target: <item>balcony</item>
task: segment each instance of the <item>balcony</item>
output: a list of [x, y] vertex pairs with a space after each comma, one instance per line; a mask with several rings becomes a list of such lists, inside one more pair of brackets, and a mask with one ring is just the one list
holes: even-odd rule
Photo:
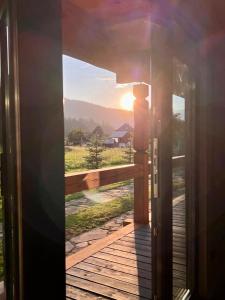
[[[125, 222], [125, 226], [114, 233], [71, 255], [66, 258], [66, 281], [67, 299], [152, 299], [152, 254], [151, 241], [152, 237], [151, 226], [151, 210], [149, 207], [149, 198], [141, 198], [134, 192], [134, 219]], [[66, 175], [65, 180], [66, 190], [66, 194], [69, 194], [110, 184], [130, 179], [134, 179], [140, 183], [146, 175], [149, 178], [152, 163], [148, 161], [147, 174], [142, 164], [136, 164], [90, 171]], [[185, 210], [184, 194], [173, 200], [173, 294], [174, 298], [180, 299], [182, 291], [186, 289], [186, 263]], [[185, 156], [173, 157], [173, 167], [175, 168], [184, 166]], [[142, 207], [148, 207], [148, 213], [140, 209]], [[138, 185], [133, 185], [136, 190]]]

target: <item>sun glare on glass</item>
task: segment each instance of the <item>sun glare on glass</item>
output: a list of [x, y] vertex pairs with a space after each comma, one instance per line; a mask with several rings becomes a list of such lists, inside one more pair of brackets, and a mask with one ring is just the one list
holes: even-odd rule
[[131, 110], [129, 111], [133, 110], [133, 107], [135, 98], [131, 92], [124, 94], [121, 99], [120, 102], [121, 107], [126, 110]]

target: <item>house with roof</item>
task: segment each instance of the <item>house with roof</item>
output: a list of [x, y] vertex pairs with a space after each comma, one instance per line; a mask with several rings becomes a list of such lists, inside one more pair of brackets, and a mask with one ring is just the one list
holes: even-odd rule
[[129, 124], [125, 123], [124, 124], [112, 133], [110, 137], [105, 140], [104, 144], [105, 146], [110, 148], [117, 147], [122, 147], [120, 148], [126, 147], [129, 145], [133, 131], [133, 129]]

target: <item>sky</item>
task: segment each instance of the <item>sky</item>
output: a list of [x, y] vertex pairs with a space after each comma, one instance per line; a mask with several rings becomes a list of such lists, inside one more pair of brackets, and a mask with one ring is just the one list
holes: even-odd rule
[[81, 100], [97, 104], [108, 107], [120, 108], [120, 99], [124, 94], [132, 91], [132, 84], [125, 84], [121, 85], [116, 83], [116, 74], [107, 70], [99, 68], [87, 63], [67, 56], [63, 56], [63, 78], [64, 94], [64, 98], [72, 99]]
[[[100, 68], [79, 60], [63, 55], [63, 78], [64, 98], [71, 99], [80, 100], [100, 105], [107, 107], [119, 108], [121, 109], [120, 101], [124, 95], [132, 91], [132, 84], [116, 84], [116, 74], [107, 70]], [[176, 96], [173, 96], [173, 104], [174, 113], [184, 111], [184, 99]]]

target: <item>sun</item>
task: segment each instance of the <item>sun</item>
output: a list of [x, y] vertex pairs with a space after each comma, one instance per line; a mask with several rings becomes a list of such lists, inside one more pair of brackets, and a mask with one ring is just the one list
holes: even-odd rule
[[130, 110], [129, 111], [133, 110], [133, 106], [135, 98], [131, 92], [127, 92], [129, 93], [124, 94], [121, 99], [120, 102], [121, 107], [126, 110]]

